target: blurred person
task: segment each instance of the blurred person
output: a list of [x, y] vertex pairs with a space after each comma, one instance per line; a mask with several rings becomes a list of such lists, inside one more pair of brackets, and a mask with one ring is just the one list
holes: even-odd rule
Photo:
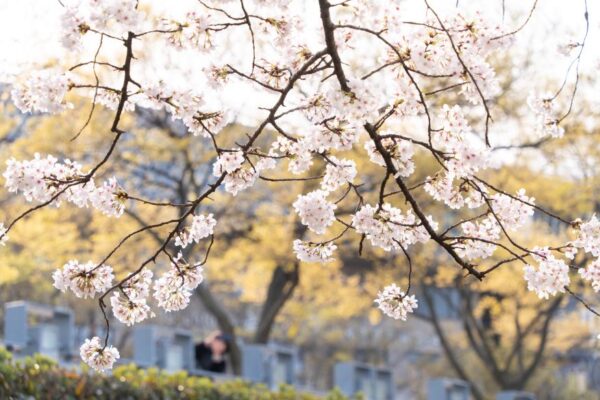
[[230, 337], [220, 331], [214, 331], [201, 342], [195, 345], [195, 354], [196, 366], [197, 368], [213, 372], [224, 373], [226, 369], [226, 362], [225, 357], [230, 349]]

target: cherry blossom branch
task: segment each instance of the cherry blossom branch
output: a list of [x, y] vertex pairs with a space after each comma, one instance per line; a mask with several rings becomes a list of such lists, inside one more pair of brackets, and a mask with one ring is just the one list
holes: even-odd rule
[[[105, 291], [98, 300], [101, 308], [104, 314], [104, 298], [115, 289], [121, 287], [128, 281], [138, 274], [151, 262], [155, 262], [159, 254], [165, 251], [167, 246], [178, 231], [184, 220], [192, 214], [201, 202], [220, 187], [225, 178], [226, 174], [222, 174], [216, 182], [211, 185], [201, 196], [194, 200], [189, 208], [177, 221], [177, 226], [168, 235], [159, 248], [154, 254], [147, 259], [134, 271], [122, 280]], [[287, 85], [282, 92], [278, 100], [271, 110], [267, 118], [259, 126], [251, 137], [250, 135], [248, 142], [241, 148], [244, 152], [248, 151], [254, 142], [260, 135], [266, 126], [274, 117], [277, 111], [283, 104], [288, 93], [291, 91], [295, 84], [311, 65], [325, 54], [325, 51], [321, 51], [309, 58], [305, 64], [294, 74], [290, 78]], [[108, 344], [108, 332], [110, 329], [109, 321], [105, 317], [107, 326], [107, 334], [104, 341], [104, 349]], [[121, 114], [118, 111], [115, 120], [119, 119]], [[126, 84], [124, 84], [124, 89], [123, 93], [126, 93]], [[126, 98], [119, 103], [124, 104]], [[118, 122], [112, 126], [118, 126]], [[128, 82], [128, 75], [125, 82]]]
[[108, 261], [128, 240], [137, 235], [146, 231], [147, 231], [164, 226], [180, 222], [180, 219], [173, 219], [155, 224], [150, 224], [136, 230], [128, 234], [119, 241], [118, 243], [90, 272], [95, 271]]
[[388, 138], [396, 138], [407, 141], [420, 146], [426, 149], [430, 152], [436, 154], [442, 158], [446, 157], [445, 153], [437, 149], [425, 142], [420, 141], [412, 138], [397, 134], [383, 134], [378, 136], [383, 139]]
[[411, 288], [412, 280], [413, 267], [412, 260], [407, 250], [399, 243], [398, 243], [408, 263], [408, 280], [406, 294], [405, 296], [409, 295], [410, 293]]
[[335, 27], [331, 19], [330, 11], [331, 5], [328, 0], [319, 0], [320, 13], [324, 31], [324, 35], [328, 53], [332, 59], [335, 73], [341, 88], [345, 92], [349, 93], [351, 91], [343, 69], [341, 60], [337, 50], [334, 33]]
[[484, 217], [488, 215], [489, 211], [487, 211], [483, 213], [467, 219], [461, 220], [454, 224], [450, 226], [439, 235], [441, 238], [445, 238], [448, 233], [454, 229], [459, 227], [463, 224], [465, 223], [474, 221]]
[[266, 119], [258, 126], [245, 145], [241, 147], [244, 152], [248, 150], [263, 131], [268, 124], [274, 125], [274, 118], [278, 109], [283, 105], [286, 98], [289, 93], [293, 88], [298, 80], [304, 75], [310, 66], [327, 53], [326, 50], [321, 50], [313, 55], [290, 77], [286, 86], [282, 91], [279, 98], [276, 103], [271, 109]]
[[131, 75], [131, 63], [133, 59], [133, 40], [135, 36], [132, 32], [129, 32], [124, 44], [126, 48], [126, 55], [124, 64], [122, 68], [124, 72], [124, 77], [121, 90], [121, 94], [111, 129], [111, 131], [119, 135], [125, 132], [118, 127], [125, 104], [128, 98], [128, 93], [127, 91], [129, 83], [132, 82]]
[[457, 58], [470, 78], [477, 91], [479, 95], [486, 113], [485, 126], [485, 134], [484, 134], [486, 145], [489, 147], [491, 147], [489, 139], [489, 123], [492, 119], [490, 111], [486, 100], [481, 90], [478, 82], [475, 78], [470, 69], [466, 64], [457, 47], [451, 34], [445, 27], [441, 19], [433, 8], [429, 4], [428, 0], [424, 0], [427, 7], [433, 14], [437, 20], [439, 24], [442, 29], [446, 34]]
[[[67, 183], [64, 188], [60, 190], [48, 200], [27, 210], [12, 221], [0, 237], [4, 237], [12, 228], [16, 223], [31, 213], [53, 203], [57, 199], [70, 188], [76, 185], [85, 184], [90, 181], [98, 169], [107, 162], [113, 152], [120, 137], [124, 132], [119, 129], [118, 126], [125, 102], [127, 99], [127, 86], [130, 81], [130, 77], [129, 73], [131, 66], [131, 61], [133, 57], [132, 47], [133, 33], [129, 33], [128, 38], [124, 43], [127, 49], [126, 57], [123, 68], [125, 75], [121, 96], [115, 117], [110, 131], [117, 133], [108, 150], [102, 160], [83, 177], [79, 178]], [[96, 88], [99, 86], [96, 84]]]
[[[580, 45], [579, 51], [576, 58], [576, 76], [572, 92], [570, 98], [568, 110], [557, 120], [557, 124], [559, 124], [565, 119], [569, 116], [572, 110], [576, 94], [577, 93], [580, 76], [580, 70], [579, 72], [581, 58], [587, 39], [589, 32], [589, 26], [590, 28], [587, 0], [584, 0], [585, 10], [584, 14], [585, 24], [585, 31], [583, 39]], [[564, 82], [563, 85], [560, 89], [555, 96], [556, 98], [564, 86]], [[566, 76], [565, 81], [566, 83]]]
[[512, 36], [519, 32], [527, 25], [531, 18], [532, 17], [537, 5], [538, 1], [539, 0], [534, 0], [533, 4], [525, 20], [519, 27], [512, 31], [495, 37], [490, 40], [497, 40], [510, 36]]
[[64, 193], [71, 187], [79, 184], [79, 180], [66, 185], [48, 200], [30, 208], [25, 211], [15, 218], [5, 229], [0, 235], [0, 239], [6, 236], [9, 231], [13, 228], [15, 224], [26, 217], [30, 214], [51, 204], [54, 202]]
[[281, 93], [283, 91], [280, 89], [272, 86], [257, 79], [238, 70], [229, 64], [227, 64], [227, 66], [231, 72], [244, 78], [256, 83], [265, 88], [269, 90]]
[[549, 216], [570, 226], [572, 225], [572, 222], [568, 221], [554, 213], [551, 212], [535, 204], [521, 199], [509, 193], [504, 191], [497, 187], [482, 179], [478, 177], [474, 177], [475, 180], [483, 184], [498, 193], [502, 194], [511, 198], [512, 199], [520, 202], [536, 209], [545, 214]]
[[464, 81], [454, 84], [438, 89], [424, 93], [427, 96], [438, 94], [442, 92], [448, 91], [462, 86], [466, 84], [468, 84], [468, 82]]
[[405, 198], [410, 204], [413, 210], [433, 240], [441, 246], [460, 266], [468, 271], [468, 273], [480, 280], [483, 278], [480, 272], [475, 269], [472, 265], [464, 261], [449, 244], [446, 243], [434, 230], [415, 199], [412, 195], [408, 188], [399, 175], [388, 152], [381, 143], [381, 140], [374, 128], [370, 123], [366, 123], [364, 127], [377, 149], [384, 159], [388, 171], [394, 175], [396, 182], [400, 188]]
[[456, 247], [454, 245], [462, 242], [469, 241], [480, 242], [494, 245], [499, 247], [503, 249], [516, 258], [516, 259], [521, 261], [525, 264], [527, 264], [524, 258], [529, 255], [535, 252], [526, 249], [523, 251], [526, 251], [526, 255], [521, 257], [507, 246], [499, 242], [482, 238], [471, 236], [453, 236], [444, 238], [445, 241], [454, 242], [452, 247]]
[[242, 9], [245, 19], [245, 21], [248, 27], [250, 34], [251, 38], [252, 50], [252, 60], [251, 75], [253, 74], [256, 63], [256, 47], [254, 30], [250, 21], [250, 17], [248, 13], [244, 4], [244, 0], [240, 0], [241, 9]]
[[266, 177], [262, 175], [259, 175], [259, 178], [266, 181], [273, 182], [291, 182], [306, 181], [317, 180], [321, 179], [325, 176], [323, 175], [309, 177], [297, 178], [272, 178]]
[[[412, 85], [418, 93], [420, 103], [423, 107], [427, 121], [427, 127], [429, 146], [433, 149], [432, 138], [432, 132], [433, 132], [431, 115], [424, 95], [422, 91], [405, 62], [403, 57], [395, 46], [391, 43], [379, 32], [366, 28], [348, 24], [336, 25], [337, 28], [346, 28], [364, 32], [374, 36], [382, 42], [394, 52], [398, 58], [398, 60], [402, 66]], [[442, 167], [446, 168], [443, 163], [434, 152], [434, 157]]]
[[[90, 111], [83, 126], [81, 127], [71, 140], [72, 141], [76, 140], [84, 130], [89, 124], [92, 118], [95, 109], [98, 92], [99, 78], [96, 69], [97, 64], [98, 66], [97, 59], [103, 44], [104, 35], [101, 33], [98, 47], [95, 53], [94, 58], [92, 62], [92, 67], [93, 73], [95, 80], [95, 88]], [[76, 66], [70, 69], [72, 71]]]
[[[177, 226], [168, 235], [163, 242], [161, 246], [134, 271], [127, 275], [124, 279], [110, 287], [100, 296], [98, 301], [104, 314], [104, 300], [106, 296], [116, 289], [123, 286], [127, 282], [140, 273], [150, 262], [155, 262], [160, 253], [164, 252], [172, 239], [179, 230], [184, 220], [193, 213], [202, 201], [219, 188], [223, 181], [226, 174], [222, 174], [205, 192], [194, 201], [192, 206], [177, 220]], [[108, 319], [106, 318], [107, 333], [104, 342], [104, 349], [108, 344], [110, 325]]]
[[600, 317], [600, 312], [599, 312], [589, 304], [580, 296], [573, 292], [570, 288], [566, 287], [564, 289], [574, 298], [580, 303], [588, 310], [598, 317]]
[[167, 202], [158, 202], [140, 198], [138, 197], [133, 196], [127, 193], [126, 192], [123, 196], [127, 199], [131, 200], [148, 205], [156, 206], [161, 207], [190, 207], [192, 206], [192, 202], [181, 203]]
[[482, 275], [485, 276], [491, 272], [502, 266], [502, 265], [511, 263], [518, 260], [524, 260], [524, 256], [525, 257], [530, 253], [525, 253], [525, 254], [514, 256], [516, 257], [509, 258], [499, 261], [493, 265], [486, 269], [482, 271]]

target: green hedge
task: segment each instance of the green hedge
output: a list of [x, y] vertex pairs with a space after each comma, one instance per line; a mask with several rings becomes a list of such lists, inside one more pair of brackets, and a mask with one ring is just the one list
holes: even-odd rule
[[[41, 355], [37, 355], [20, 360], [13, 360], [10, 352], [0, 347], [0, 399], [63, 399], [152, 400], [172, 399], [241, 400], [313, 400], [319, 397], [298, 392], [288, 386], [282, 386], [278, 392], [272, 392], [262, 385], [252, 385], [241, 380], [215, 383], [206, 378], [189, 376], [184, 372], [169, 374], [156, 369], [141, 369], [133, 365], [120, 366], [114, 369], [111, 375], [94, 373], [83, 367], [81, 373], [60, 368], [55, 361]], [[337, 391], [332, 391], [324, 398], [328, 400], [342, 400], [346, 398]]]

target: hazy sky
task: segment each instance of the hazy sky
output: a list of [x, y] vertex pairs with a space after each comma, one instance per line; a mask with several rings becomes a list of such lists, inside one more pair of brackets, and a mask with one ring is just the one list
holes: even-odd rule
[[[20, 0], [16, 1], [4, 0], [0, 2], [0, 63], [4, 68], [35, 60], [42, 60], [55, 53], [58, 40], [59, 16], [62, 8], [57, 0]], [[584, 24], [583, 16], [584, 0], [538, 0], [538, 5], [528, 27], [521, 32], [520, 40], [531, 41], [546, 55], [539, 61], [544, 65], [565, 64], [559, 61], [555, 63], [557, 45], [571, 39], [577, 41], [582, 37]], [[459, 8], [476, 8], [499, 18], [502, 14], [502, 4], [505, 3], [505, 18], [507, 30], [520, 25], [534, 1], [522, 0], [459, 0]], [[589, 43], [584, 59], [584, 68], [589, 68], [599, 61], [600, 55], [600, 44], [598, 40], [600, 28], [600, 2], [595, 0], [588, 1], [591, 24]], [[195, 0], [173, 0], [169, 1], [143, 0], [144, 3], [153, 3], [164, 9], [168, 3], [168, 12], [175, 12]], [[408, 15], [422, 11], [424, 4], [422, 0], [404, 0], [402, 3]], [[455, 0], [432, 0], [432, 4], [441, 11], [456, 6]]]
[[[557, 82], [551, 86], [558, 87], [573, 57], [566, 57], [558, 54], [557, 47], [570, 41], [579, 42], [583, 36], [585, 26], [583, 17], [585, 0], [538, 0], [537, 7], [528, 25], [516, 37], [517, 42], [512, 50], [518, 59], [520, 53], [529, 60], [534, 53], [533, 62], [528, 69], [516, 71], [522, 82], [516, 82], [517, 94], [526, 98], [536, 84], [548, 88], [548, 82]], [[0, 82], [4, 73], [17, 73], [23, 64], [42, 62], [62, 52], [59, 41], [61, 6], [57, 0], [1, 0], [0, 5]], [[524, 21], [535, 0], [459, 0], [459, 9], [481, 9], [487, 15], [500, 21], [503, 14], [503, 2], [505, 7], [504, 20], [506, 29], [510, 31], [520, 26]], [[600, 0], [588, 0], [590, 19], [590, 32], [581, 63], [581, 72], [595, 76], [600, 68]], [[195, 0], [142, 0], [143, 3], [151, 3], [160, 14], [177, 14], [191, 4], [195, 5]], [[522, 132], [521, 121], [504, 121], [504, 125], [496, 123], [493, 128], [499, 143], [511, 140]], [[408, 20], [414, 20], [426, 9], [423, 0], [403, 0], [401, 4]], [[593, 82], [581, 88], [579, 95], [594, 98], [600, 108], [600, 84]], [[441, 14], [456, 7], [456, 0], [429, 0]], [[317, 13], [317, 1], [306, 2], [307, 14]], [[222, 93], [220, 97], [227, 98], [231, 95], [239, 103], [241, 94], [237, 91], [233, 93]], [[242, 96], [254, 106], [255, 98], [251, 96]], [[78, 0], [62, 0], [67, 3]], [[571, 72], [571, 80], [576, 76]], [[517, 93], [522, 85], [522, 93]], [[240, 122], [245, 122], [242, 115]]]

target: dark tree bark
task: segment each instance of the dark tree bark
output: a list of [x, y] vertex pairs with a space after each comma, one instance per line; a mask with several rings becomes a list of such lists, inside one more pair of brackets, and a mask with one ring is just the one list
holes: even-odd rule
[[300, 274], [300, 267], [297, 261], [289, 271], [285, 267], [277, 266], [273, 272], [267, 293], [267, 296], [264, 302], [258, 324], [254, 336], [254, 343], [267, 343], [275, 320], [277, 316], [287, 301], [292, 297], [293, 293], [299, 282]]

